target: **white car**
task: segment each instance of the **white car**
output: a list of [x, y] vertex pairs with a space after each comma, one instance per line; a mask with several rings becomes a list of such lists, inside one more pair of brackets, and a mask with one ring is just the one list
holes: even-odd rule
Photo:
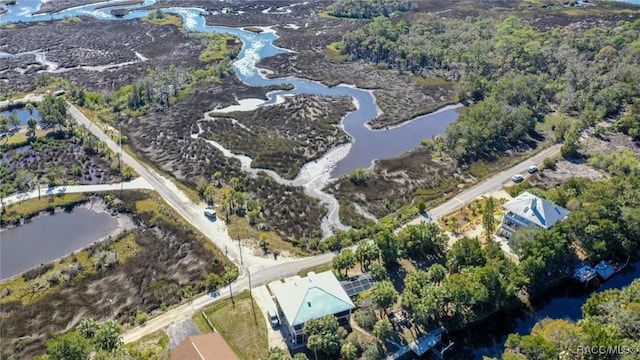
[[207, 208], [206, 210], [205, 208], [204, 215], [207, 217], [211, 218], [215, 218], [216, 216], [216, 211], [215, 209]]
[[522, 175], [520, 174], [516, 174], [512, 176], [512, 181], [515, 183], [519, 183], [523, 181], [524, 179]]
[[528, 173], [532, 174], [538, 171], [538, 167], [534, 165], [531, 166], [527, 169]]

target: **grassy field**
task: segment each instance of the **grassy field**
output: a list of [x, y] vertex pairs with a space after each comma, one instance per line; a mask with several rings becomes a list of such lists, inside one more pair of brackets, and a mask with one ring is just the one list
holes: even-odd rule
[[182, 25], [182, 19], [180, 16], [171, 14], [163, 13], [162, 18], [155, 17], [149, 16], [142, 18], [142, 21], [146, 21], [154, 24], [161, 25], [173, 25], [182, 30], [183, 32]]
[[[3, 144], [10, 145], [26, 145], [27, 143], [27, 139], [26, 132], [20, 132], [8, 138]], [[40, 129], [36, 129], [36, 137], [42, 137], [49, 133], [53, 131], [53, 129], [48, 129], [44, 130]]]
[[[0, 283], [0, 305], [12, 302], [18, 302], [24, 305], [39, 301], [47, 295], [60, 290], [72, 281], [77, 282], [84, 278], [94, 274], [99, 270], [100, 254], [116, 252], [118, 261], [124, 263], [142, 248], [135, 241], [134, 234], [130, 233], [120, 238], [102, 243], [99, 247], [102, 251], [96, 252], [93, 247], [74, 253], [48, 265], [38, 267], [23, 274]], [[72, 276], [69, 270], [73, 268], [82, 269]]]
[[340, 41], [337, 42], [334, 42], [330, 44], [323, 50], [323, 54], [327, 60], [337, 61], [342, 62], [346, 60], [346, 56], [342, 55], [341, 52], [342, 47], [343, 49], [344, 43]]
[[[210, 33], [206, 34], [202, 34], [192, 35], [204, 40], [205, 47], [199, 56], [199, 60], [205, 63], [227, 59], [235, 51], [239, 51], [241, 43], [233, 37], [226, 35]], [[237, 49], [233, 49], [234, 46]]]
[[[233, 305], [231, 299], [225, 299], [206, 309], [204, 311], [216, 329], [223, 337], [240, 359], [245, 359], [250, 360], [264, 358], [268, 352], [268, 344], [266, 324], [263, 320], [257, 305], [254, 300], [253, 306], [256, 310], [257, 322], [252, 315], [252, 300], [249, 292], [245, 291], [244, 292], [234, 295], [235, 307]], [[200, 313], [193, 318], [202, 332], [210, 332], [202, 315]]]
[[0, 218], [0, 223], [3, 225], [16, 223], [23, 219], [32, 217], [44, 211], [51, 211], [59, 207], [65, 208], [71, 206], [87, 201], [89, 199], [83, 194], [71, 194], [48, 196], [43, 193], [40, 199], [35, 198], [7, 205], [5, 211]]
[[155, 332], [145, 336], [134, 342], [126, 344], [125, 346], [129, 353], [136, 358], [145, 359], [167, 360], [170, 359], [169, 348], [169, 344], [170, 340], [168, 335], [162, 330], [159, 330]]
[[309, 272], [312, 272], [319, 273], [331, 270], [333, 268], [332, 263], [326, 263], [328, 264], [324, 264], [313, 267], [307, 268], [301, 270], [296, 274], [302, 277], [306, 277]]

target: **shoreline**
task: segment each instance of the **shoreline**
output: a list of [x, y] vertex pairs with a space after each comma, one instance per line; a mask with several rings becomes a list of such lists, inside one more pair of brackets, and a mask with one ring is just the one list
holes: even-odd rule
[[23, 270], [12, 276], [4, 278], [0, 277], [0, 284], [20, 276], [29, 271], [44, 265], [50, 264], [58, 261], [62, 258], [69, 256], [71, 254], [86, 250], [91, 247], [110, 239], [116, 239], [128, 231], [135, 230], [137, 227], [130, 215], [119, 213], [114, 214], [110, 212], [105, 202], [101, 199], [97, 198], [93, 198], [85, 202], [73, 205], [71, 211], [58, 207], [51, 213], [46, 210], [41, 211], [39, 214], [18, 225], [11, 227], [7, 227], [0, 230], [0, 235], [3, 232], [18, 229], [23, 226], [28, 225], [39, 218], [47, 216], [54, 216], [65, 212], [72, 212], [78, 208], [83, 208], [95, 214], [108, 214], [117, 221], [113, 230], [105, 235], [98, 238], [84, 246], [75, 249], [63, 255], [45, 263], [42, 263]]

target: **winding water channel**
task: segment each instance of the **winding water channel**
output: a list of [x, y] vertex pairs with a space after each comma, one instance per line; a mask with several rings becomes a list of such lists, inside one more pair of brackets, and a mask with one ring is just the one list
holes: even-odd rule
[[[294, 94], [313, 94], [335, 96], [351, 96], [358, 105], [357, 109], [344, 117], [342, 123], [345, 130], [353, 139], [352, 144], [332, 150], [320, 160], [306, 164], [296, 179], [290, 182], [271, 172], [267, 172], [275, 179], [282, 183], [304, 186], [307, 193], [319, 199], [329, 207], [328, 221], [323, 221], [323, 232], [329, 231], [330, 226], [339, 226], [337, 199], [321, 191], [329, 179], [361, 167], [369, 167], [373, 160], [394, 157], [418, 145], [421, 140], [441, 133], [449, 124], [457, 119], [455, 108], [448, 108], [436, 113], [418, 117], [400, 126], [386, 130], [372, 131], [365, 124], [379, 114], [372, 92], [345, 85], [329, 87], [317, 82], [296, 78], [265, 79], [256, 66], [260, 59], [288, 51], [275, 47], [272, 42], [278, 37], [274, 32], [267, 31], [259, 34], [239, 29], [215, 26], [206, 26], [202, 8], [169, 8], [164, 11], [181, 15], [184, 20], [184, 26], [188, 31], [229, 33], [241, 39], [244, 45], [234, 66], [238, 77], [248, 85], [257, 86], [291, 84], [295, 87], [291, 90], [271, 92], [263, 105], [273, 104], [279, 96]], [[596, 290], [573, 287], [566, 287], [544, 296], [547, 300], [532, 305], [533, 309], [490, 320], [473, 329], [455, 335], [457, 346], [464, 358], [480, 358], [484, 355], [495, 356], [502, 352], [506, 335], [511, 332], [527, 334], [535, 322], [545, 317], [564, 318], [576, 320], [580, 317], [580, 308], [590, 293]], [[110, 1], [73, 8], [54, 14], [32, 15], [39, 7], [42, 0], [20, 0], [19, 5], [7, 7], [8, 12], [0, 17], [0, 23], [45, 21], [78, 15], [87, 15], [102, 19], [115, 20], [110, 11], [114, 8], [96, 10], [95, 8], [109, 4], [116, 7], [117, 3]], [[597, 289], [616, 288], [624, 286], [640, 275], [640, 264], [633, 264], [627, 273], [616, 276]], [[135, 10], [152, 4], [155, 0], [145, 0], [143, 5], [117, 6], [117, 8], [133, 10], [121, 19], [132, 19], [146, 16], [149, 10]], [[254, 173], [259, 170], [251, 168], [251, 158], [233, 154], [221, 145], [210, 141], [227, 156], [240, 158], [244, 170]], [[212, 120], [205, 114], [202, 121]], [[39, 258], [36, 263], [47, 261]]]
[[[330, 87], [318, 82], [293, 77], [270, 79], [264, 78], [256, 65], [260, 59], [289, 51], [274, 46], [273, 41], [277, 39], [277, 34], [269, 29], [259, 34], [241, 29], [217, 26], [207, 26], [202, 15], [205, 11], [197, 8], [176, 8], [164, 8], [165, 12], [176, 14], [182, 16], [185, 29], [195, 32], [204, 32], [227, 33], [237, 37], [243, 42], [243, 47], [234, 64], [237, 76], [245, 83], [251, 86], [272, 86], [286, 84], [293, 85], [293, 89], [270, 92], [266, 101], [260, 101], [263, 106], [271, 105], [284, 96], [298, 94], [310, 94], [330, 96], [350, 96], [358, 108], [343, 117], [341, 125], [353, 140], [350, 144], [333, 149], [319, 160], [306, 164], [293, 181], [284, 179], [274, 172], [267, 170], [268, 174], [281, 184], [294, 185], [304, 187], [306, 194], [319, 200], [328, 208], [328, 213], [321, 224], [323, 237], [331, 236], [333, 228], [345, 229], [339, 218], [339, 205], [336, 198], [322, 190], [331, 179], [361, 167], [369, 167], [374, 160], [395, 157], [419, 145], [421, 140], [432, 137], [443, 132], [448, 125], [457, 119], [456, 107], [447, 107], [434, 113], [417, 117], [401, 125], [382, 130], [372, 130], [365, 124], [370, 120], [375, 118], [380, 114], [372, 92], [347, 85]], [[70, 16], [85, 15], [107, 20], [134, 19], [147, 16], [150, 10], [139, 10], [138, 8], [153, 4], [156, 0], [145, 0], [144, 4], [120, 6], [110, 1], [72, 8], [53, 14], [31, 15], [39, 9], [41, 0], [21, 0], [19, 6], [8, 6], [9, 12], [0, 17], [0, 23], [21, 21], [26, 22], [60, 19]], [[264, 170], [251, 167], [251, 158], [232, 153], [219, 144], [212, 141], [207, 141], [222, 151], [227, 156], [241, 160], [243, 170], [253, 174]], [[115, 8], [131, 10], [125, 17], [117, 18], [111, 15], [111, 10]], [[36, 49], [30, 53], [38, 55], [44, 61], [47, 56]], [[0, 56], [24, 56], [24, 54], [5, 54]], [[109, 8], [96, 9], [108, 4], [113, 6]], [[207, 114], [203, 114], [203, 121], [209, 119]], [[55, 68], [56, 73], [63, 70]]]
[[[291, 90], [276, 91], [269, 94], [269, 98], [263, 105], [273, 104], [279, 96], [298, 94], [310, 94], [332, 96], [351, 96], [358, 105], [358, 109], [344, 116], [342, 123], [344, 129], [353, 139], [352, 145], [342, 159], [332, 164], [331, 175], [335, 177], [361, 167], [369, 167], [373, 160], [394, 157], [419, 145], [421, 140], [432, 137], [443, 132], [448, 125], [457, 119], [457, 114], [454, 108], [449, 107], [439, 112], [418, 117], [399, 126], [383, 130], [373, 130], [365, 125], [368, 121], [377, 117], [379, 112], [372, 92], [347, 85], [328, 87], [318, 82], [296, 78], [266, 79], [255, 65], [263, 58], [288, 51], [272, 45], [277, 36], [274, 31], [266, 31], [259, 34], [241, 29], [225, 27], [205, 25], [205, 19], [201, 15], [205, 10], [194, 8], [166, 8], [166, 12], [177, 14], [183, 17], [185, 28], [190, 31], [202, 32], [228, 33], [241, 39], [244, 45], [234, 65], [237, 75], [242, 81], [251, 86], [264, 86], [290, 84], [295, 87]], [[116, 5], [113, 1], [73, 8], [51, 15], [29, 15], [38, 9], [40, 0], [21, 0], [19, 5], [9, 8], [8, 13], [0, 17], [0, 23], [20, 21], [27, 22], [57, 19], [78, 15], [89, 15], [100, 19], [117, 20], [111, 13], [111, 8], [95, 9], [109, 3]], [[148, 15], [149, 10], [133, 10], [144, 5], [117, 6], [132, 11], [120, 19], [134, 19]], [[154, 0], [146, 0], [144, 6], [152, 4]], [[29, 52], [45, 57], [41, 52]], [[12, 56], [5, 53], [0, 56]]]

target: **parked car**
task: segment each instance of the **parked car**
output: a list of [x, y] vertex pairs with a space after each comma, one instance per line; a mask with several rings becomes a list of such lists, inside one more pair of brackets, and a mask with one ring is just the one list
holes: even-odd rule
[[272, 310], [268, 310], [267, 313], [268, 318], [270, 323], [273, 328], [277, 328], [280, 324], [280, 321], [278, 316], [277, 313]]
[[211, 218], [215, 218], [217, 214], [215, 209], [207, 208], [206, 210], [205, 208], [204, 215], [207, 217]]
[[528, 173], [532, 174], [538, 171], [538, 167], [534, 165], [533, 165], [529, 167], [527, 171], [528, 171]]
[[516, 174], [512, 176], [512, 181], [515, 183], [519, 183], [523, 181], [524, 179], [522, 175], [520, 174]]

